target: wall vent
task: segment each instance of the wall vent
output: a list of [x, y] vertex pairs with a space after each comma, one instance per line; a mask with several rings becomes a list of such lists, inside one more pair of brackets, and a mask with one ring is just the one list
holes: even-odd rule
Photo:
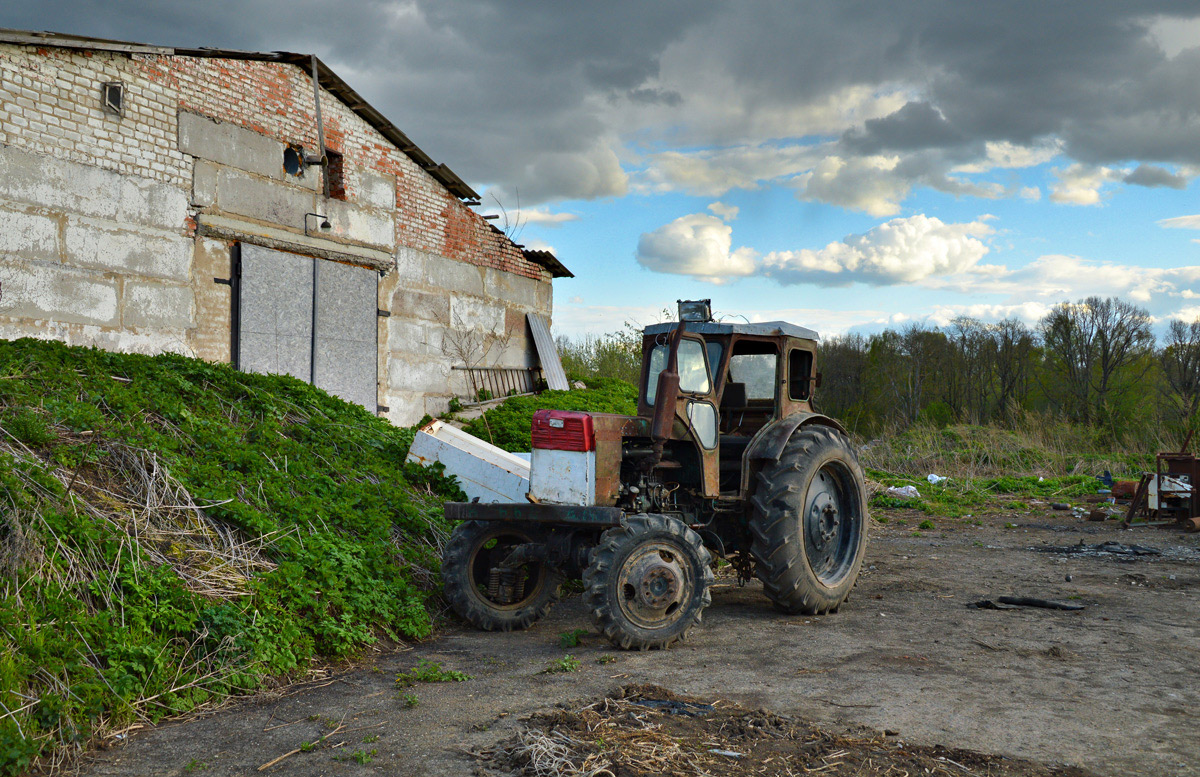
[[124, 92], [123, 83], [119, 82], [106, 82], [102, 84], [102, 104], [105, 111], [119, 117], [124, 116]]

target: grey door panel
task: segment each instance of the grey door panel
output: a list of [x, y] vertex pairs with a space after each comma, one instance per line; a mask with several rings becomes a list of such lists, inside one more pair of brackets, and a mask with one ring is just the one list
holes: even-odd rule
[[315, 385], [349, 401], [355, 402], [374, 412], [376, 408], [378, 379], [377, 273], [368, 269], [326, 261], [318, 260]]
[[241, 272], [239, 282], [239, 369], [252, 372], [289, 374], [306, 381], [311, 378], [312, 296], [312, 258], [245, 244], [241, 245]]

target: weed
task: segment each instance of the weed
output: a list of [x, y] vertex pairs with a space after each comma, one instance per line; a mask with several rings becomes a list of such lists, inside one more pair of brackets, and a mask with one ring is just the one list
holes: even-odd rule
[[300, 748], [301, 752], [309, 752], [313, 750], [320, 740], [317, 742], [310, 742], [306, 741], [301, 743]]
[[1009, 522], [1004, 524], [1004, 528], [1007, 529], [1014, 529], [1018, 528], [1017, 524]]
[[614, 663], [620, 660], [615, 656], [608, 654], [602, 654], [596, 661], [596, 663], [603, 665]]
[[406, 708], [416, 708], [420, 703], [418, 695], [412, 692], [399, 694], [399, 698], [403, 703]]
[[193, 758], [189, 762], [184, 768], [184, 771], [190, 773], [196, 771], [203, 771], [209, 768], [206, 762], [203, 762], [197, 759]]
[[589, 633], [588, 629], [581, 628], [563, 632], [559, 634], [559, 645], [564, 650], [580, 646], [582, 639]]
[[918, 524], [918, 530], [933, 530], [935, 526], [932, 520], [927, 519], [922, 521]]
[[419, 683], [432, 683], [461, 682], [473, 679], [468, 675], [460, 671], [443, 669], [440, 663], [426, 659], [422, 659], [408, 672], [397, 676], [396, 683], [404, 688]]
[[569, 653], [561, 658], [551, 660], [547, 666], [543, 673], [547, 674], [558, 673], [569, 673], [577, 671], [581, 668], [581, 662]]
[[375, 742], [379, 740], [379, 735], [375, 734], [370, 734], [363, 737], [361, 741], [365, 744], [370, 744]]

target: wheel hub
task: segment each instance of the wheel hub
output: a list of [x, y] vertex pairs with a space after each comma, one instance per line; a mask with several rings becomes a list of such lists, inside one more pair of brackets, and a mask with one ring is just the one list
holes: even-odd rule
[[817, 549], [823, 550], [837, 534], [840, 523], [839, 511], [835, 501], [828, 493], [822, 492], [812, 501], [809, 524], [811, 528], [812, 540]]
[[635, 550], [620, 568], [618, 579], [619, 605], [631, 622], [642, 628], [656, 628], [673, 621], [683, 615], [683, 606], [690, 594], [692, 587], [682, 554], [669, 543], [650, 542]]
[[645, 573], [639, 588], [639, 598], [644, 605], [653, 609], [665, 609], [672, 601], [676, 601], [681, 587], [681, 582], [677, 574], [677, 570], [665, 564], [650, 567]]

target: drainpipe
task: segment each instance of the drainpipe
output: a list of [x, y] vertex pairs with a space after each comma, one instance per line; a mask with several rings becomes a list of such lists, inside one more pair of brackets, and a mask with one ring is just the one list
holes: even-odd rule
[[314, 94], [315, 114], [319, 147], [317, 155], [306, 155], [305, 162], [309, 164], [315, 164], [321, 166], [322, 190], [325, 197], [329, 197], [329, 184], [328, 177], [325, 167], [327, 163], [327, 158], [325, 152], [325, 143], [320, 103], [320, 88], [318, 76], [318, 62], [317, 55], [311, 55], [312, 79]]

